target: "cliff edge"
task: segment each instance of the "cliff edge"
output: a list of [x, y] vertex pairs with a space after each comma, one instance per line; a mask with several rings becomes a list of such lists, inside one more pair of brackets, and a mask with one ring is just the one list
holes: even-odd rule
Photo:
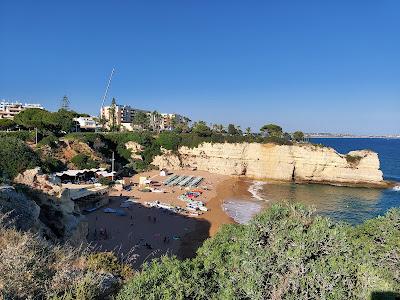
[[384, 187], [388, 185], [383, 179], [383, 175], [377, 153], [367, 150], [352, 151], [347, 154], [341, 154], [332, 148], [308, 144], [285, 145], [250, 143], [204, 143], [195, 148], [180, 147], [177, 152], [165, 151], [162, 155], [154, 157], [153, 164], [161, 168], [173, 169], [194, 168], [224, 175], [240, 175], [258, 179], [285, 181], [292, 181], [300, 183], [320, 183], [340, 185], [352, 185], [374, 187]]

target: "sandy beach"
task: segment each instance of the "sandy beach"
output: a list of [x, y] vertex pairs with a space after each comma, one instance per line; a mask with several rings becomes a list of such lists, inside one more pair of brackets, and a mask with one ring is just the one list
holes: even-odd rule
[[[146, 207], [145, 202], [159, 201], [168, 204], [183, 207], [187, 204], [177, 197], [185, 192], [184, 188], [177, 187], [157, 186], [164, 193], [148, 192], [142, 192], [140, 187], [134, 186], [131, 191], [121, 190], [123, 191], [112, 190], [105, 197], [109, 198], [110, 204], [86, 215], [89, 225], [89, 242], [101, 251], [114, 251], [123, 257], [130, 253], [137, 255], [134, 266], [138, 268], [146, 261], [166, 254], [175, 255], [181, 258], [193, 257], [198, 247], [209, 237], [214, 235], [222, 225], [235, 222], [222, 210], [222, 201], [234, 193], [236, 183], [238, 179], [233, 177], [215, 174], [203, 171], [181, 170], [173, 173], [179, 175], [189, 175], [205, 177], [197, 189], [203, 192], [196, 200], [202, 200], [209, 210], [198, 216], [191, 216], [179, 214], [157, 208]], [[138, 202], [128, 208], [124, 208], [125, 216], [119, 216], [113, 213], [104, 213], [104, 208], [120, 209], [121, 202], [129, 198], [135, 198]], [[132, 179], [133, 183], [138, 183], [141, 176], [146, 176], [155, 182], [162, 183], [167, 177], [160, 176], [157, 170], [135, 175]]]

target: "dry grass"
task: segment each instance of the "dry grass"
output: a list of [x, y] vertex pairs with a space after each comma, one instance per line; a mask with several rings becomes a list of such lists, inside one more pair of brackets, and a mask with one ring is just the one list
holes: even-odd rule
[[[22, 232], [3, 223], [4, 217], [0, 215], [0, 299], [95, 299], [111, 290], [118, 288], [124, 276], [129, 268], [124, 265], [120, 265], [117, 259], [108, 254], [114, 265], [110, 268], [106, 265], [94, 269], [95, 260], [90, 248], [72, 248], [67, 246], [53, 245], [39, 236], [29, 232]], [[102, 264], [108, 261], [101, 260]], [[124, 274], [120, 271], [124, 269]]]

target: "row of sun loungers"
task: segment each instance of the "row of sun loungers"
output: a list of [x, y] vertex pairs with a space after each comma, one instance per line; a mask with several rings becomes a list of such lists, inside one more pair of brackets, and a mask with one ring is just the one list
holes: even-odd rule
[[194, 187], [198, 186], [201, 181], [205, 178], [201, 177], [189, 176], [183, 176], [173, 175], [165, 181], [164, 180], [164, 185], [171, 186], [190, 187]]

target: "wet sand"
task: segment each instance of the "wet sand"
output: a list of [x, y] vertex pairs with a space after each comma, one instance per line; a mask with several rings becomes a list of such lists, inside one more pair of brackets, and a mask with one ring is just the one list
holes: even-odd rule
[[[200, 171], [182, 170], [173, 174], [202, 176], [206, 179], [200, 184], [199, 189], [206, 187], [210, 190], [202, 189], [203, 193], [198, 199], [203, 201], [210, 210], [199, 216], [189, 216], [173, 213], [156, 208], [148, 208], [143, 204], [147, 201], [153, 201], [157, 200], [161, 202], [184, 207], [186, 203], [176, 198], [185, 191], [177, 187], [166, 187], [162, 185], [158, 187], [166, 193], [141, 192], [137, 186], [130, 191], [111, 191], [108, 196], [111, 202], [106, 206], [86, 215], [89, 225], [89, 235], [88, 240], [101, 251], [114, 251], [121, 256], [126, 256], [130, 251], [138, 256], [134, 264], [137, 269], [144, 262], [166, 254], [172, 254], [182, 258], [193, 257], [198, 247], [202, 245], [203, 241], [209, 237], [215, 235], [222, 225], [235, 222], [222, 210], [222, 203], [225, 198], [235, 193], [237, 178]], [[126, 216], [104, 213], [103, 209], [107, 207], [121, 209], [120, 204], [128, 198], [137, 198], [139, 203], [133, 205], [129, 208], [124, 208]], [[148, 172], [134, 177], [132, 181], [139, 181], [139, 176], [148, 176], [159, 182], [164, 181], [167, 177], [160, 177], [157, 172]]]

